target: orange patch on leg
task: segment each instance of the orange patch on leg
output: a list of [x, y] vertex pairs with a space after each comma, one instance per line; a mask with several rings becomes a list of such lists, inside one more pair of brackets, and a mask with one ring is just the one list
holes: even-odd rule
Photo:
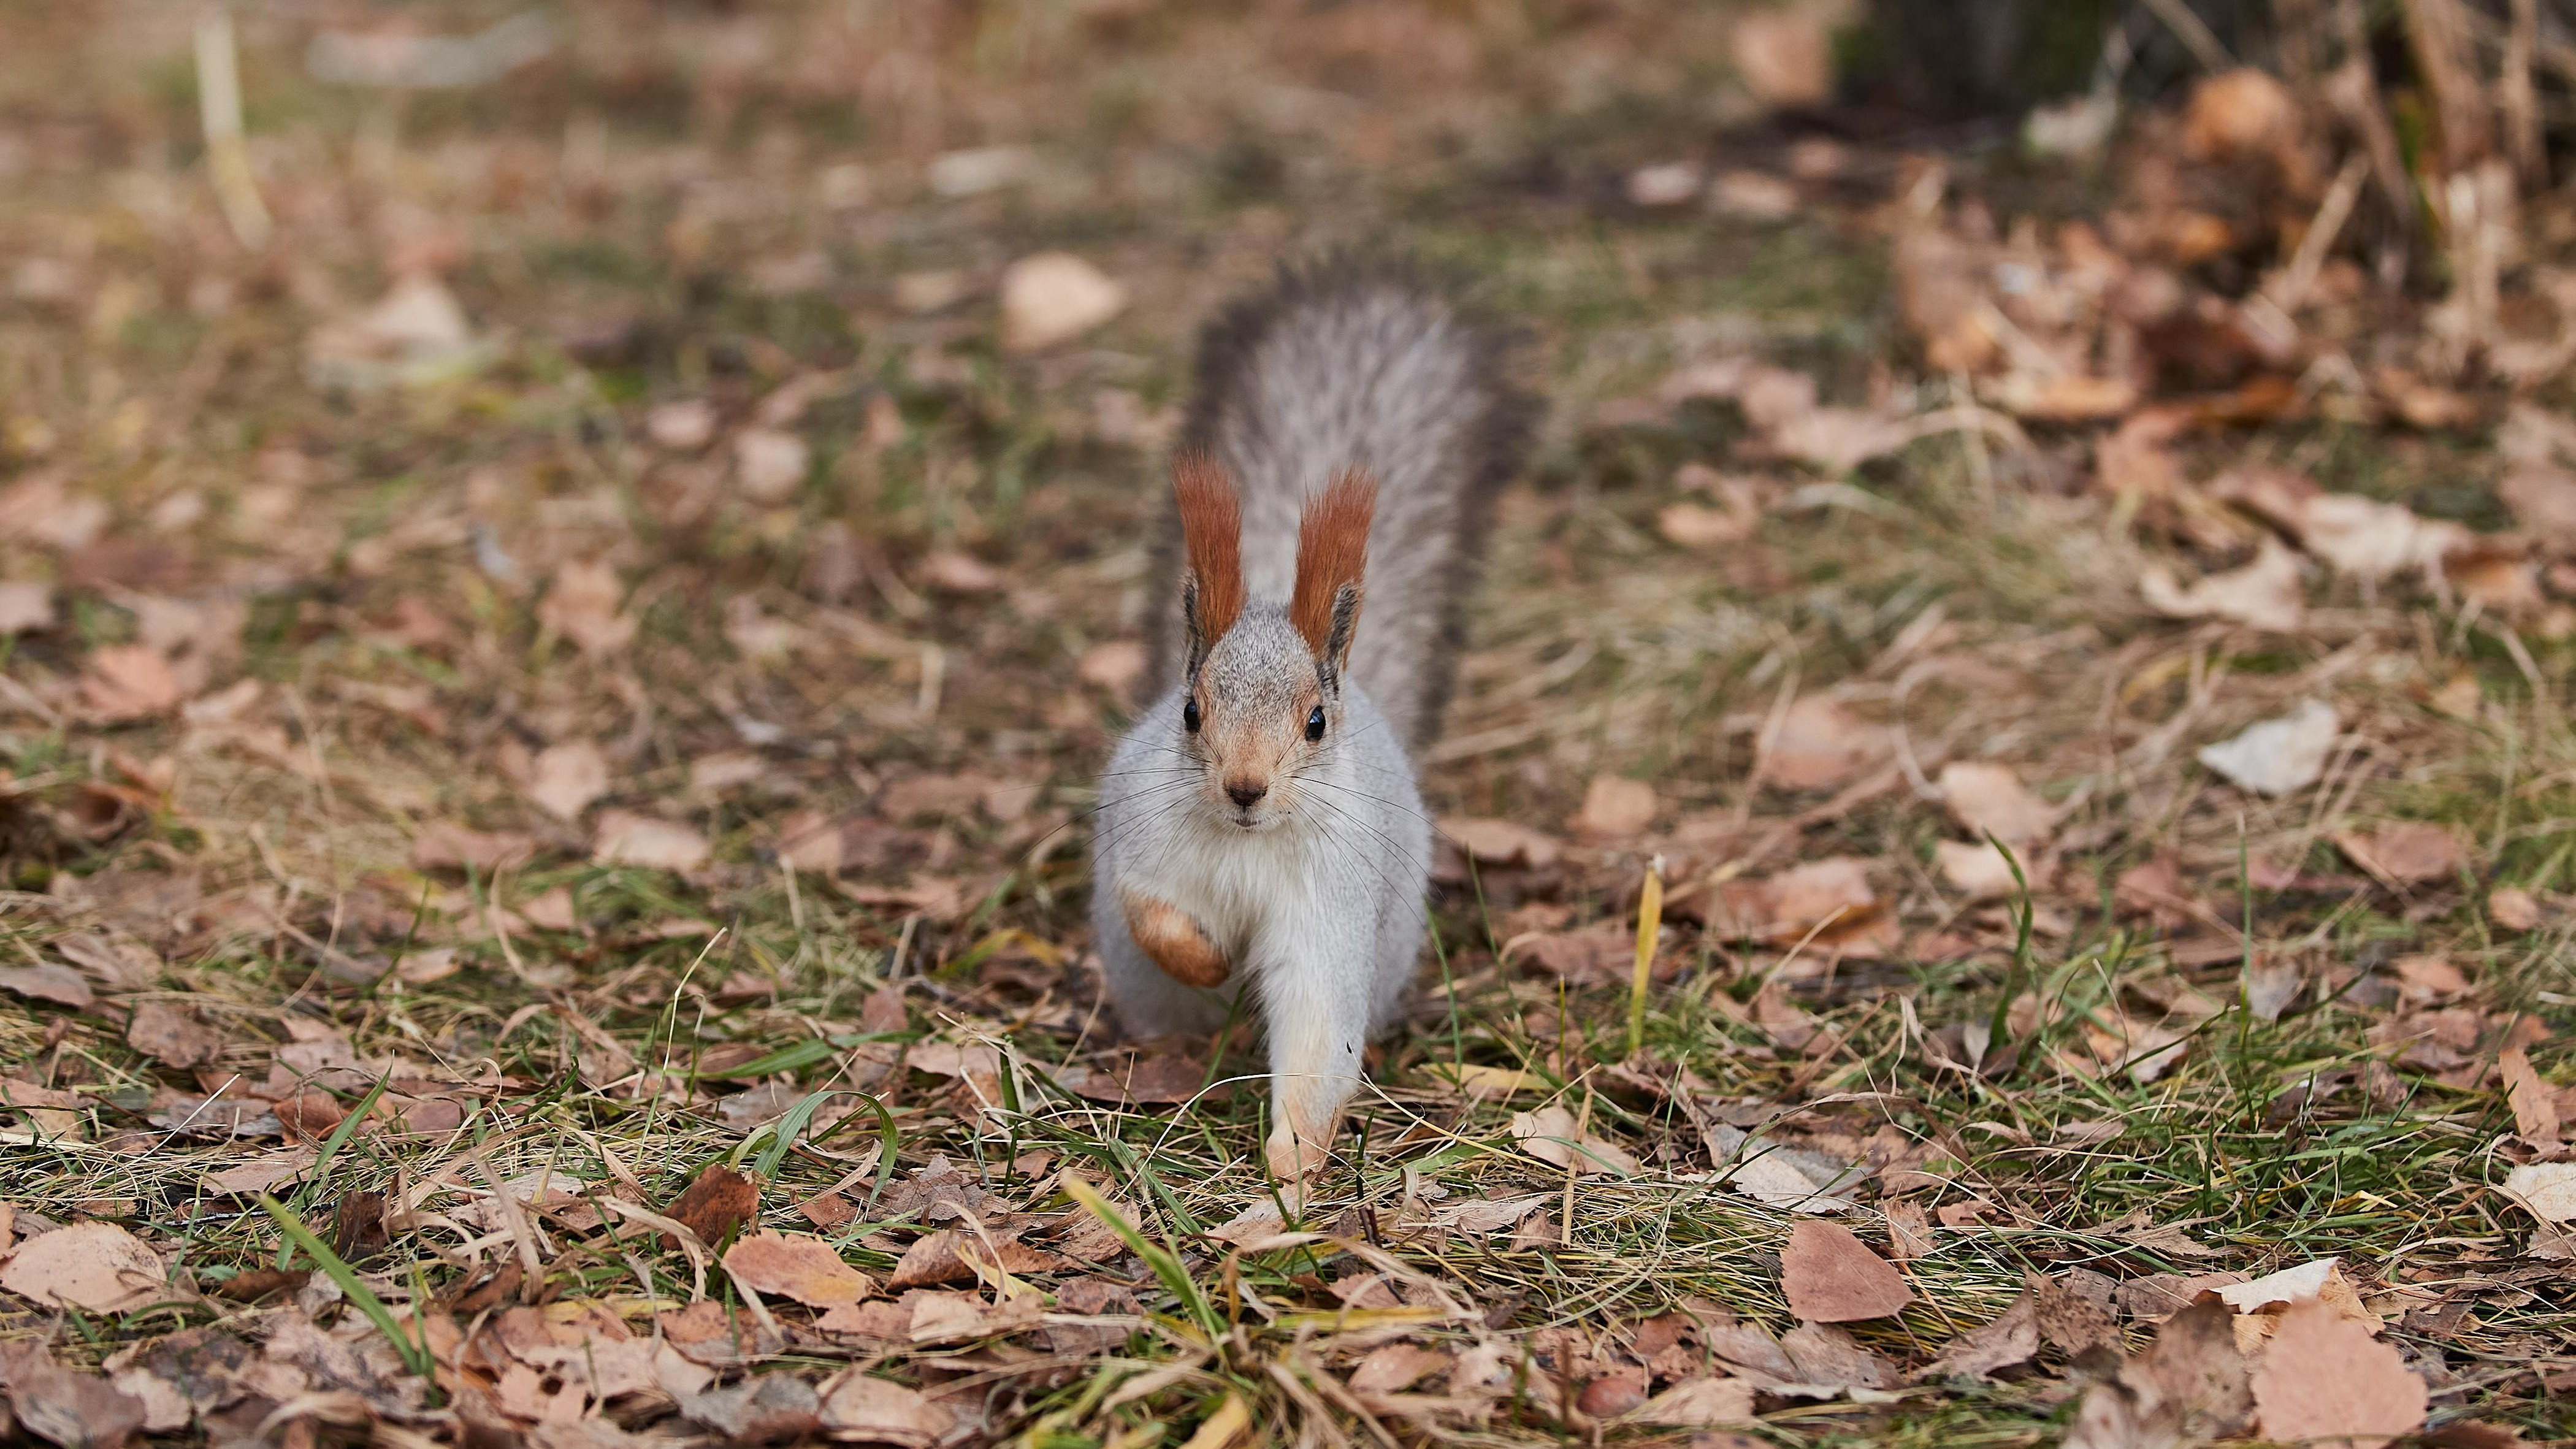
[[1122, 904], [1132, 938], [1156, 965], [1179, 983], [1199, 989], [1211, 989], [1224, 984], [1231, 972], [1223, 953], [1190, 916], [1168, 903], [1131, 893], [1122, 893]]

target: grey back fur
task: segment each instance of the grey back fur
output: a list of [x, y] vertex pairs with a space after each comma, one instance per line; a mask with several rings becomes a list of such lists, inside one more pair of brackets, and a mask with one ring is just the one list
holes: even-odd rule
[[[1403, 267], [1338, 257], [1304, 269], [1284, 269], [1276, 287], [1220, 316], [1200, 338], [1195, 394], [1181, 445], [1209, 451], [1237, 484], [1244, 508], [1243, 568], [1250, 598], [1285, 601], [1292, 589], [1299, 515], [1306, 500], [1344, 467], [1365, 469], [1380, 485], [1350, 675], [1386, 718], [1394, 736], [1416, 752], [1436, 737], [1462, 639], [1465, 601], [1498, 489], [1519, 464], [1535, 406], [1505, 378], [1502, 338]], [[1179, 526], [1167, 502], [1156, 580], [1150, 699], [1172, 687], [1184, 661], [1178, 613]]]

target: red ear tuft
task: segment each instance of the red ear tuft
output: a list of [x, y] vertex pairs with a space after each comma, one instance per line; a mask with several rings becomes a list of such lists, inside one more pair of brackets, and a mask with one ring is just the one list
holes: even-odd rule
[[1211, 645], [1227, 633], [1243, 608], [1245, 596], [1241, 562], [1241, 504], [1236, 488], [1220, 466], [1205, 452], [1183, 452], [1174, 460], [1174, 490], [1191, 575], [1195, 579], [1193, 627], [1200, 633], [1202, 646]]
[[1319, 657], [1326, 656], [1332, 647], [1337, 600], [1343, 589], [1360, 586], [1365, 568], [1368, 537], [1378, 489], [1374, 479], [1355, 469], [1339, 473], [1323, 491], [1307, 501], [1301, 518], [1294, 587], [1289, 612], [1290, 622]]

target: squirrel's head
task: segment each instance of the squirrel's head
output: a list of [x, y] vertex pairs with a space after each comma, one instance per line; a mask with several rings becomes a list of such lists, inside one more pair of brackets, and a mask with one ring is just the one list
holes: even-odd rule
[[1175, 463], [1175, 489], [1187, 553], [1181, 600], [1187, 650], [1179, 748], [1203, 773], [1196, 789], [1203, 803], [1243, 829], [1263, 830], [1296, 815], [1304, 803], [1300, 774], [1334, 747], [1344, 724], [1344, 677], [1360, 609], [1368, 534], [1377, 494], [1374, 480], [1347, 470], [1306, 503], [1301, 519], [1292, 598], [1285, 604], [1247, 601], [1241, 563], [1241, 503], [1233, 485], [1210, 457], [1186, 453]]

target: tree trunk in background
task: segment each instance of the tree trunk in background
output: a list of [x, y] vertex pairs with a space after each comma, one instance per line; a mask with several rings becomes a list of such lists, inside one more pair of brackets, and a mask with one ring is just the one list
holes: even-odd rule
[[[2019, 114], [2032, 106], [2084, 90], [2093, 81], [2111, 26], [2124, 24], [2132, 49], [2130, 84], [2157, 90], [2198, 73], [2202, 65], [2146, 4], [2130, 0], [1871, 0], [1869, 21], [1852, 43], [1848, 75], [1859, 93], [1934, 117], [1955, 119]], [[2268, 0], [2182, 0], [2231, 55], [2268, 64], [2274, 61]], [[2298, 0], [2286, 0], [2282, 8], [2298, 8]]]

